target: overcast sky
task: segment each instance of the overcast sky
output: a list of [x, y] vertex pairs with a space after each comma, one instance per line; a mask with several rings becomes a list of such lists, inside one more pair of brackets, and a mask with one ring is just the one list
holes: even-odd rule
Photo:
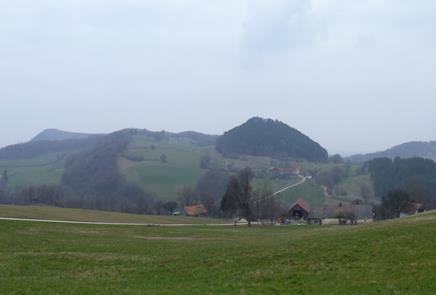
[[218, 134], [256, 115], [278, 119], [300, 130], [333, 152], [373, 151], [411, 140], [436, 140], [436, 1], [432, 0], [311, 0], [73, 0], [0, 0], [0, 146], [25, 141], [47, 127], [84, 132], [107, 132], [129, 127], [174, 131], [190, 130]]

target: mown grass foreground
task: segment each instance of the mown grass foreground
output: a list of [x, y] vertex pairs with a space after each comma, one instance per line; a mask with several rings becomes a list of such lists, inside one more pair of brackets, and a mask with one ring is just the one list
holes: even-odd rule
[[236, 227], [212, 227], [202, 226], [169, 228], [165, 227], [119, 226], [36, 223], [15, 221], [0, 221], [0, 294], [42, 293], [73, 294], [307, 294], [436, 294], [436, 214], [431, 212], [415, 217], [360, 226], [330, 226]]

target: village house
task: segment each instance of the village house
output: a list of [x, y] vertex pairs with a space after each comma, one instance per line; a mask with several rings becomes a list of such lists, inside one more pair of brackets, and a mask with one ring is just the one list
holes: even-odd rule
[[205, 207], [201, 204], [197, 204], [195, 205], [185, 206], [184, 208], [185, 214], [186, 216], [195, 217], [207, 217], [208, 212]]
[[308, 202], [303, 199], [299, 199], [288, 209], [288, 218], [291, 223], [325, 224], [358, 224], [372, 222], [374, 218], [373, 209], [372, 205], [354, 204], [344, 204], [340, 202], [338, 204], [326, 205], [318, 207], [312, 207]]

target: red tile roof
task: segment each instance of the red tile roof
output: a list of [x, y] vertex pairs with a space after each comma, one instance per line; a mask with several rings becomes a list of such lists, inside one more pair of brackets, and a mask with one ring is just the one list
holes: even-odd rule
[[303, 209], [308, 213], [310, 212], [311, 208], [310, 204], [305, 201], [306, 200], [299, 198], [301, 199], [299, 199], [292, 205], [288, 211], [289, 211], [294, 208], [294, 207], [298, 205], [299, 206]]
[[185, 213], [188, 216], [196, 216], [203, 215], [207, 214], [208, 211], [206, 210], [202, 204], [196, 204], [198, 205], [186, 206], [184, 207]]

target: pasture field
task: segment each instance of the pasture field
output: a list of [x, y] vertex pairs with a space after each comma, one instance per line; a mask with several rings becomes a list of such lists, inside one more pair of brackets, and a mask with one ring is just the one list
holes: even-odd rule
[[[138, 156], [143, 159], [136, 162], [123, 159], [119, 159], [119, 165], [127, 180], [136, 183], [148, 191], [152, 192], [164, 200], [173, 200], [177, 198], [177, 191], [186, 186], [195, 187], [198, 180], [207, 170], [200, 168], [200, 163], [201, 157], [210, 152], [211, 147], [202, 147], [191, 144], [185, 141], [153, 141], [140, 138], [129, 145], [127, 149], [127, 154]], [[166, 154], [167, 162], [165, 163], [161, 162], [160, 158], [162, 154]]]
[[181, 216], [148, 215], [130, 214], [118, 212], [102, 211], [82, 209], [64, 208], [45, 206], [0, 205], [0, 217], [36, 219], [69, 221], [90, 222], [103, 222], [126, 223], [162, 224], [214, 224], [218, 223], [222, 224], [227, 222], [227, 220], [206, 218], [200, 218]]
[[316, 184], [312, 181], [309, 180], [304, 183], [290, 190], [283, 192], [280, 196], [279, 200], [283, 205], [288, 207], [297, 201], [298, 199], [303, 198], [307, 201], [313, 206], [322, 206], [325, 202], [325, 198], [324, 193], [322, 187]]
[[44, 155], [27, 159], [20, 159], [10, 160], [0, 159], [0, 173], [2, 173], [4, 169], [7, 169], [9, 177], [9, 181], [8, 188], [11, 189], [32, 185], [49, 184], [55, 184], [60, 183], [63, 172], [64, 157], [65, 155], [61, 153], [49, 153]]
[[242, 294], [436, 294], [436, 212], [429, 212], [419, 216], [358, 226], [304, 226], [246, 227], [158, 227], [58, 224], [11, 221], [0, 221], [0, 294]]

